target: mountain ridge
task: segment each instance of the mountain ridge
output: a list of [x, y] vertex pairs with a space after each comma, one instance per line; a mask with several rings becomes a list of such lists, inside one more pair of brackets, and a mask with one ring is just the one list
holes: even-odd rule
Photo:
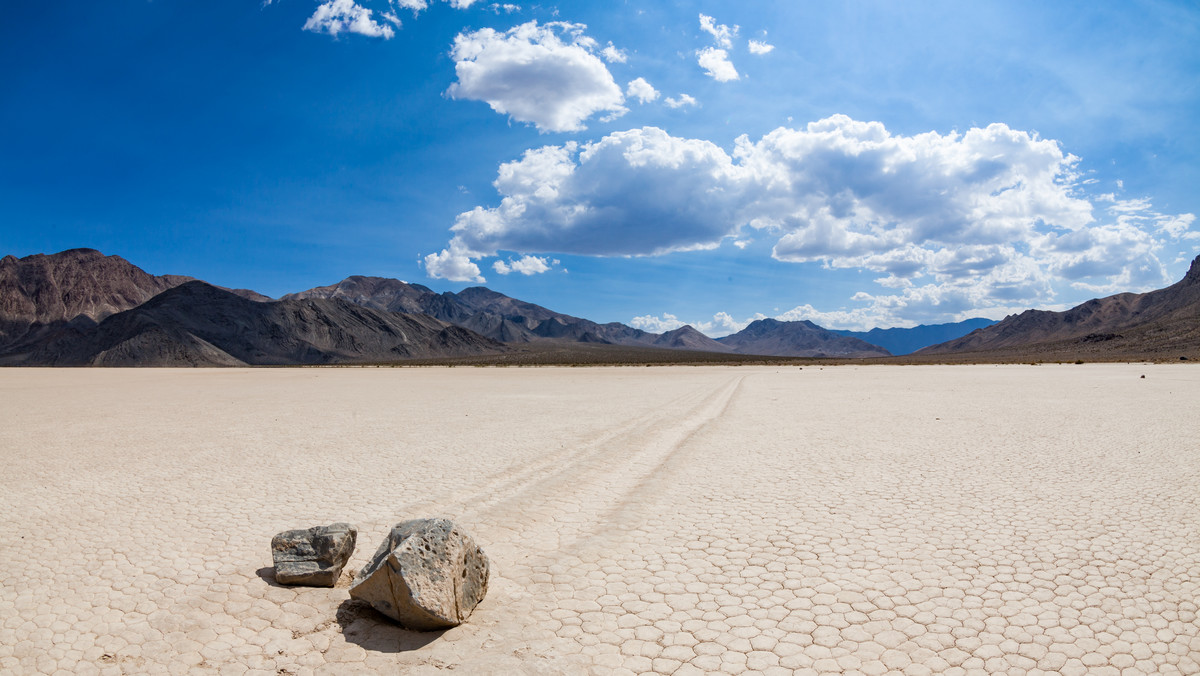
[[363, 363], [438, 356], [462, 356], [504, 351], [505, 346], [462, 328], [419, 314], [381, 312], [341, 300], [309, 299], [258, 303], [195, 279], [171, 288], [132, 309], [109, 316], [92, 328], [65, 327], [23, 353], [6, 355], [6, 363], [57, 366], [213, 366]]
[[863, 332], [827, 330], [809, 321], [756, 320], [737, 333], [714, 340], [688, 325], [658, 335], [615, 322], [603, 324], [561, 313], [478, 286], [441, 294], [425, 286], [390, 278], [353, 275], [334, 284], [285, 295], [279, 302], [252, 291], [223, 289], [182, 275], [151, 275], [119, 256], [107, 256], [93, 249], [71, 249], [58, 253], [0, 257], [0, 364], [186, 364], [209, 365], [308, 363], [343, 363], [473, 355], [524, 344], [545, 343], [554, 354], [575, 344], [638, 350], [681, 350], [729, 355], [832, 358], [836, 359], [887, 358], [892, 352], [862, 336], [924, 340], [938, 331], [961, 332], [975, 322], [990, 324], [915, 352], [923, 360], [941, 354], [1006, 352], [1005, 360], [1024, 350], [1113, 354], [1156, 353], [1200, 347], [1200, 257], [1196, 258], [1182, 280], [1166, 288], [1139, 294], [1125, 293], [1088, 301], [1062, 313], [1028, 310], [995, 323], [985, 320]]
[[[140, 305], [162, 292], [195, 278], [179, 275], [151, 275], [118, 255], [106, 255], [95, 249], [75, 248], [52, 254], [35, 254], [19, 258], [9, 254], [0, 259], [0, 352], [17, 343], [37, 340], [38, 336], [69, 326], [84, 328], [94, 326], [107, 317]], [[257, 301], [271, 300], [263, 295], [246, 289], [224, 289], [245, 298]]]
[[866, 342], [885, 348], [894, 355], [899, 356], [912, 353], [922, 348], [958, 338], [974, 330], [995, 324], [996, 320], [981, 318], [972, 318], [958, 322], [924, 325], [908, 328], [874, 328], [868, 331], [858, 331], [831, 329], [836, 334], [857, 338]]
[[741, 354], [776, 356], [860, 358], [867, 357], [886, 357], [892, 355], [885, 349], [853, 337], [842, 336], [818, 326], [810, 321], [783, 321], [767, 318], [754, 321], [741, 331], [719, 339], [718, 342]]
[[334, 284], [285, 295], [283, 299], [308, 298], [342, 298], [365, 306], [388, 311], [419, 312], [467, 328], [495, 340], [508, 343], [521, 343], [542, 340], [566, 340], [636, 346], [653, 345], [658, 336], [618, 323], [600, 324], [593, 321], [556, 312], [542, 306], [513, 298], [484, 287], [469, 287], [457, 293], [449, 292], [437, 293], [425, 286], [388, 278], [352, 276]]
[[964, 336], [919, 350], [914, 354], [929, 355], [1024, 350], [1095, 352], [1101, 350], [1117, 353], [1184, 351], [1194, 351], [1200, 347], [1200, 255], [1181, 280], [1165, 288], [1142, 293], [1120, 293], [1105, 297], [1092, 299], [1061, 312], [1030, 309], [1007, 317], [994, 325], [976, 330]]

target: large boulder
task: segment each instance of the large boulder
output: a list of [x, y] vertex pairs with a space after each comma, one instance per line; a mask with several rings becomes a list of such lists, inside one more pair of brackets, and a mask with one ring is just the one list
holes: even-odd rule
[[393, 528], [368, 565], [361, 570], [349, 590], [350, 597], [370, 603], [375, 609], [410, 629], [428, 631], [448, 628], [462, 624], [486, 594], [489, 574], [489, 560], [469, 535], [448, 519], [422, 519], [403, 522]]
[[357, 536], [357, 527], [347, 523], [335, 523], [331, 525], [281, 532], [271, 540], [276, 581], [282, 584], [327, 587], [333, 587], [354, 550]]

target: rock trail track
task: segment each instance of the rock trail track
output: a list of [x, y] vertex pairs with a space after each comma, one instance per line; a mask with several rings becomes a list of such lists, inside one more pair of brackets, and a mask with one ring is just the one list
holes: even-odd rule
[[[763, 368], [120, 370], [5, 370], [0, 375], [0, 447], [7, 470], [0, 479], [0, 673], [208, 673], [231, 674], [457, 673], [1100, 674], [1200, 674], [1200, 451], [1193, 422], [1200, 417], [1200, 371], [1186, 366], [1046, 366]], [[466, 625], [444, 632], [418, 634], [396, 627], [347, 597], [348, 572], [335, 589], [285, 588], [273, 583], [268, 540], [282, 530], [348, 519], [361, 528], [350, 571], [364, 564], [393, 523], [437, 514], [452, 517], [477, 539], [492, 560], [491, 590]]]

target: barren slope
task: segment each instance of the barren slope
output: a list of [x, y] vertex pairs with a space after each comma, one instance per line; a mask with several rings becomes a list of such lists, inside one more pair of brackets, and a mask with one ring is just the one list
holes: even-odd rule
[[973, 332], [961, 338], [920, 350], [918, 354], [1002, 351], [1065, 353], [1075, 349], [1086, 353], [1147, 354], [1171, 352], [1192, 354], [1200, 347], [1200, 257], [1197, 257], [1182, 280], [1166, 288], [1141, 294], [1125, 293], [1088, 301], [1065, 312], [1031, 310], [1007, 317], [999, 323]]
[[245, 299], [202, 282], [191, 281], [170, 290], [133, 309], [107, 318], [93, 330], [63, 332], [57, 338], [34, 345], [24, 357], [30, 365], [187, 366], [248, 364], [255, 365], [281, 365], [365, 362], [388, 362], [417, 357], [456, 357], [504, 350], [500, 344], [466, 330], [423, 315], [381, 312], [339, 300], [310, 299], [262, 303]]

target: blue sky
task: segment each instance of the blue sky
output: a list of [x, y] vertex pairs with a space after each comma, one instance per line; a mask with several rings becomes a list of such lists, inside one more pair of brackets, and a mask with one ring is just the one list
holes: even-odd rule
[[122, 256], [154, 274], [184, 274], [277, 296], [360, 274], [390, 276], [448, 291], [478, 284], [567, 313], [662, 331], [688, 322], [717, 337], [761, 316], [811, 320], [833, 329], [905, 326], [1068, 306], [1116, 291], [1156, 289], [1180, 278], [1200, 249], [1200, 169], [1200, 9], [1192, 2], [664, 2], [492, 3], [479, 0], [275, 0], [271, 2], [115, 0], [103, 3], [17, 3], [0, 29], [0, 253], [20, 256], [86, 246]]

